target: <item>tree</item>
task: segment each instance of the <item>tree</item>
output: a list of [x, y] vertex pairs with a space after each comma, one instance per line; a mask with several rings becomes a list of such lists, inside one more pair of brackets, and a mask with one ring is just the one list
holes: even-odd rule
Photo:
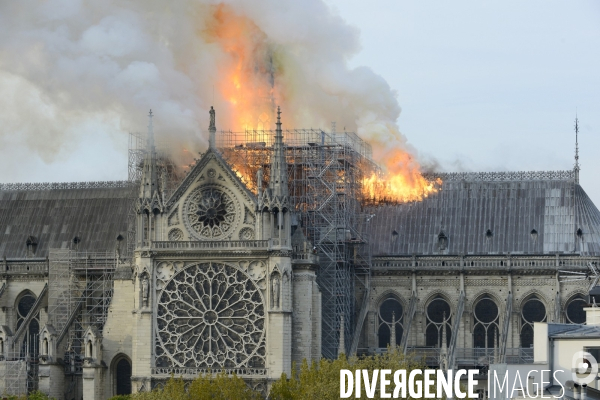
[[[281, 400], [312, 399], [317, 400], [340, 399], [340, 370], [345, 369], [353, 371], [360, 369], [365, 369], [371, 372], [375, 369], [389, 369], [393, 371], [400, 369], [407, 369], [407, 374], [414, 369], [420, 369], [424, 367], [405, 355], [397, 348], [380, 355], [347, 358], [343, 353], [337, 360], [322, 359], [318, 362], [313, 362], [309, 365], [306, 360], [301, 364], [299, 372], [294, 368], [289, 379], [284, 372], [279, 380], [274, 383], [269, 394], [269, 400]], [[362, 398], [366, 398], [364, 387], [361, 392]], [[375, 398], [379, 399], [379, 393], [376, 392]], [[393, 392], [393, 385], [388, 391]], [[353, 393], [352, 398], [356, 398]]]
[[131, 395], [131, 400], [228, 400], [232, 399], [247, 400], [253, 400], [261, 398], [260, 394], [250, 389], [243, 380], [235, 375], [229, 375], [222, 371], [215, 376], [209, 374], [200, 376], [195, 379], [187, 386], [182, 378], [176, 378], [172, 376], [163, 387], [156, 388], [150, 392], [142, 392]]

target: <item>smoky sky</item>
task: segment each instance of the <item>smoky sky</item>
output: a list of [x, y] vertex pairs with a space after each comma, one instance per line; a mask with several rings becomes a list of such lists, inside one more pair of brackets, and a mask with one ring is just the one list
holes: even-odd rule
[[[264, 45], [276, 61], [274, 81], [277, 93], [274, 102], [282, 106], [284, 124], [288, 127], [320, 127], [328, 130], [334, 120], [339, 128], [359, 133], [383, 153], [391, 147], [416, 154], [399, 131], [396, 121], [401, 112], [396, 93], [384, 79], [367, 66], [348, 67], [348, 60], [360, 50], [359, 30], [348, 24], [321, 1], [284, 2], [272, 0], [247, 1], [231, 0], [221, 2], [189, 0], [175, 3], [141, 0], [96, 2], [72, 0], [28, 0], [0, 3], [0, 121], [0, 146], [4, 147], [2, 165], [17, 165], [24, 156], [39, 159], [50, 165], [94, 145], [94, 134], [122, 145], [128, 132], [145, 130], [148, 109], [153, 109], [155, 129], [173, 147], [201, 151], [207, 144], [208, 108], [215, 105], [218, 129], [239, 129], [228, 126], [237, 110], [219, 89], [223, 80], [224, 66], [231, 62], [227, 46], [206, 35], [215, 20], [214, 8], [223, 5], [256, 26], [259, 38], [251, 37], [251, 49]], [[15, 179], [10, 168], [6, 167], [4, 181]], [[262, 62], [258, 56], [252, 56], [250, 69]]]

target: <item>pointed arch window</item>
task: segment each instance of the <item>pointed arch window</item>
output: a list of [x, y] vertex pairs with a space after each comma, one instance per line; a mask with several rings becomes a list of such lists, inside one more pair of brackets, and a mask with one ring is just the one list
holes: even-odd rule
[[474, 324], [473, 335], [474, 348], [495, 348], [495, 343], [499, 335], [499, 312], [498, 307], [494, 301], [490, 297], [486, 295], [479, 300], [476, 304], [473, 311]]
[[452, 317], [450, 305], [448, 303], [445, 299], [438, 295], [437, 297], [430, 301], [426, 308], [426, 319], [427, 323], [426, 330], [426, 346], [433, 347], [441, 347], [442, 343], [443, 329], [445, 326], [446, 334], [446, 345], [449, 345], [452, 333], [451, 328], [451, 321]]
[[[38, 340], [40, 328], [39, 321], [39, 311], [29, 322], [27, 327], [23, 335], [23, 340], [20, 347], [21, 357], [29, 356], [37, 359], [39, 347]], [[19, 300], [17, 304], [17, 319], [16, 330], [18, 330], [25, 321], [26, 318], [32, 309], [36, 301], [36, 297], [30, 293], [25, 293]]]
[[378, 326], [379, 348], [385, 348], [392, 343], [392, 337], [393, 327], [395, 330], [395, 345], [400, 345], [403, 333], [403, 308], [398, 299], [393, 296], [388, 296], [381, 304], [378, 311]]
[[546, 307], [538, 297], [534, 295], [525, 301], [522, 307], [521, 314], [521, 329], [520, 333], [521, 347], [528, 348], [533, 345], [533, 324], [536, 322], [544, 322], [547, 320]]

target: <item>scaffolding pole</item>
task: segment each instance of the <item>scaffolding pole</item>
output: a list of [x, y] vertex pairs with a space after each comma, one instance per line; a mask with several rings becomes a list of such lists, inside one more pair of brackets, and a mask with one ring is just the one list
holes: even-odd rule
[[116, 252], [77, 252], [72, 250], [56, 249], [51, 249], [50, 254], [48, 312], [49, 321], [60, 334], [59, 352], [64, 353], [65, 370], [67, 374], [80, 374], [83, 357], [83, 332], [89, 326], [95, 326], [101, 333], [105, 324], [113, 292], [113, 278], [117, 263]]
[[[362, 323], [356, 314], [357, 281], [363, 298], [369, 293], [370, 277], [370, 257], [367, 234], [369, 216], [364, 214], [362, 206], [364, 200], [362, 186], [364, 178], [379, 171], [372, 159], [371, 146], [352, 132], [327, 132], [316, 129], [291, 129], [284, 131], [290, 200], [308, 239], [312, 241], [319, 255], [320, 267], [317, 279], [322, 292], [322, 352], [325, 357], [334, 359], [338, 355], [341, 321], [344, 315], [344, 335], [347, 353], [355, 350]], [[227, 131], [217, 136], [217, 145], [226, 161], [250, 190], [256, 193], [258, 169], [263, 169], [263, 187], [268, 186], [274, 131], [247, 131], [239, 133]]]

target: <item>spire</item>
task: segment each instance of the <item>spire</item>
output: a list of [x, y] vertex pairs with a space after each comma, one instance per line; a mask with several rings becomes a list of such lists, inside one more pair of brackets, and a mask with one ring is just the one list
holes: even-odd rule
[[148, 115], [149, 120], [148, 125], [147, 149], [147, 150], [153, 152], [155, 147], [154, 144], [154, 140], [153, 123], [152, 121], [153, 115], [151, 108]]
[[580, 168], [579, 163], [578, 142], [578, 133], [579, 131], [577, 114], [576, 113], [575, 126], [576, 139], [575, 154], [575, 163], [574, 167], [575, 179], [575, 183], [579, 184], [579, 174]]
[[150, 109], [148, 116], [149, 119], [148, 126], [147, 145], [142, 174], [140, 192], [140, 199], [147, 199], [147, 205], [153, 199], [153, 195], [158, 191], [158, 182], [156, 160], [156, 153], [153, 128], [153, 114]]
[[273, 156], [271, 163], [270, 187], [273, 191], [273, 195], [281, 197], [282, 196], [288, 196], [287, 174], [287, 170], [281, 125], [282, 125], [280, 115], [281, 113], [279, 105], [277, 111], [276, 133], [275, 138]]
[[394, 349], [396, 346], [396, 326], [395, 313], [393, 310], [392, 315], [392, 322], [390, 340], [390, 348]]
[[215, 115], [215, 111], [212, 105], [211, 108], [209, 112], [210, 117], [209, 130], [209, 148], [214, 149], [216, 148], [216, 132]]
[[346, 353], [345, 346], [345, 341], [344, 334], [345, 328], [344, 319], [344, 315], [340, 315], [340, 335], [338, 353], [338, 358], [342, 353], [344, 354]]

